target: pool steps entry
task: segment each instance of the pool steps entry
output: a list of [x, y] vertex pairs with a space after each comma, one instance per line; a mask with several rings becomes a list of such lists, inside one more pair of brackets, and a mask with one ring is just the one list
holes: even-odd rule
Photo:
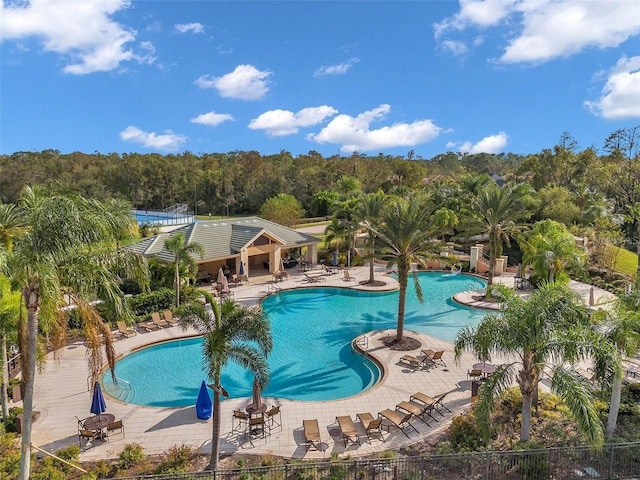
[[123, 402], [132, 402], [135, 397], [135, 391], [130, 383], [116, 376], [114, 382], [110, 372], [106, 372], [104, 377], [108, 376], [111, 381], [102, 385], [104, 391], [116, 399]]

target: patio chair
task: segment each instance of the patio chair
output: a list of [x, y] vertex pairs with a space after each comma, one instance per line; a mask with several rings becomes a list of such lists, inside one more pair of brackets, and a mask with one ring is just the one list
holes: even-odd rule
[[124, 437], [124, 426], [122, 420], [118, 420], [108, 424], [106, 428], [107, 432], [107, 433], [106, 437], [108, 442], [111, 436], [112, 432], [118, 430], [122, 433], [123, 439]]
[[245, 431], [248, 424], [250, 418], [248, 414], [242, 411], [238, 410], [234, 410], [232, 420], [232, 431]]
[[340, 429], [342, 438], [346, 449], [348, 442], [360, 444], [360, 440], [354, 424], [350, 416], [337, 416], [336, 419]]
[[248, 431], [249, 441], [252, 442], [253, 437], [259, 437], [266, 438], [266, 429], [265, 418], [261, 415], [259, 416], [255, 416], [249, 419], [248, 427]]
[[358, 413], [356, 417], [362, 424], [369, 440], [374, 437], [380, 439], [384, 441], [381, 428], [382, 420], [381, 418], [375, 419], [370, 413], [366, 412], [364, 413]]
[[483, 376], [483, 374], [481, 369], [473, 369], [471, 370], [467, 370], [467, 380], [473, 380]]
[[179, 323], [177, 319], [173, 317], [171, 310], [167, 309], [163, 311], [163, 315], [165, 322], [172, 326], [176, 326]]
[[[281, 419], [281, 415], [280, 406], [274, 406], [265, 412], [265, 420], [268, 427], [270, 431], [274, 428], [279, 427], [282, 429]], [[276, 415], [279, 418], [276, 421]]]
[[403, 356], [399, 359], [399, 363], [400, 363], [404, 364], [414, 370], [420, 370], [424, 365], [424, 363], [417, 358], [411, 355], [407, 354]]
[[344, 281], [348, 281], [355, 280], [355, 277], [351, 276], [348, 270], [344, 268], [343, 273], [343, 279]]
[[127, 326], [124, 321], [117, 321], [116, 324], [119, 332], [123, 335], [128, 338], [136, 335], [138, 333], [132, 328]]
[[304, 444], [308, 452], [312, 447], [319, 451], [323, 450], [322, 449], [320, 443], [321, 442], [320, 433], [319, 427], [317, 419], [311, 419], [307, 420], [303, 420], [304, 440]]
[[[419, 433], [417, 429], [409, 422], [414, 413], [406, 413], [395, 410], [387, 409], [380, 411], [378, 415], [386, 420], [401, 431], [408, 437], [410, 437], [406, 431], [406, 429], [410, 427], [418, 433]], [[387, 425], [388, 430], [390, 425]]]
[[95, 440], [102, 438], [100, 430], [92, 430], [80, 429], [78, 433], [79, 441], [79, 445], [82, 450], [83, 447], [82, 442], [85, 441], [85, 448], [88, 444], [90, 440], [92, 443], [92, 447], [95, 447]]
[[153, 324], [157, 325], [160, 328], [162, 328], [170, 326], [170, 324], [162, 319], [161, 318], [159, 312], [152, 312], [151, 316]]
[[428, 426], [431, 426], [426, 419], [427, 415], [428, 416], [434, 419], [431, 413], [434, 405], [419, 405], [410, 401], [402, 401], [396, 405], [396, 408], [405, 412], [411, 413], [422, 421]]
[[310, 274], [304, 273], [305, 278], [307, 282], [312, 283], [317, 282], [323, 280], [327, 280], [321, 275], [323, 274]]

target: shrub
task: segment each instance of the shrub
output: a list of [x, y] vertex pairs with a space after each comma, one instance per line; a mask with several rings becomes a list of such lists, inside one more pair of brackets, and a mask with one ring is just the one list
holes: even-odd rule
[[449, 430], [450, 443], [454, 450], [458, 452], [471, 452], [481, 450], [485, 443], [473, 413], [468, 413], [463, 415], [458, 415], [453, 418]]
[[171, 289], [167, 288], [163, 288], [158, 290], [137, 295], [133, 297], [129, 298], [129, 304], [134, 315], [137, 316], [144, 316], [156, 311], [160, 311], [171, 307], [176, 293]]
[[164, 455], [164, 459], [156, 469], [155, 473], [159, 474], [166, 473], [182, 473], [186, 472], [190, 460], [194, 457], [195, 453], [192, 447], [184, 444], [179, 446], [177, 445], [171, 446], [168, 451]]
[[[519, 457], [518, 468], [524, 479], [531, 480], [545, 479], [549, 478], [550, 464], [548, 451], [538, 452], [534, 454], [528, 454], [524, 453]], [[530, 441], [519, 443], [515, 449], [524, 451], [531, 450], [535, 450], [543, 448], [544, 446], [535, 442]]]
[[134, 466], [143, 464], [147, 460], [142, 446], [136, 443], [132, 443], [125, 446], [121, 453], [119, 455], [119, 468], [126, 469], [132, 468]]

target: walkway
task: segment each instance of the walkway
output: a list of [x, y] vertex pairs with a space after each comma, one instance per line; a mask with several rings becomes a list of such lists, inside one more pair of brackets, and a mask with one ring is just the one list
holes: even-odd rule
[[[346, 399], [318, 402], [265, 398], [265, 404], [282, 406], [282, 427], [264, 439], [254, 439], [252, 443], [244, 436], [232, 431], [232, 410], [243, 410], [250, 401], [251, 392], [247, 392], [247, 398], [225, 400], [222, 404], [222, 425], [221, 452], [225, 454], [242, 453], [267, 454], [298, 458], [326, 458], [333, 454], [364, 455], [387, 449], [393, 449], [420, 441], [446, 427], [452, 416], [469, 408], [471, 382], [467, 380], [467, 370], [476, 361], [470, 354], [463, 355], [459, 365], [455, 364], [451, 344], [414, 332], [405, 332], [410, 336], [419, 339], [424, 349], [445, 350], [444, 359], [447, 365], [425, 371], [414, 371], [399, 363], [400, 357], [407, 353], [419, 356], [419, 351], [397, 352], [383, 347], [380, 341], [396, 331], [367, 332], [368, 342], [367, 352], [384, 364], [386, 374], [379, 384], [365, 393]], [[58, 362], [49, 354], [45, 372], [36, 376], [35, 393], [35, 408], [42, 415], [33, 426], [32, 443], [52, 453], [61, 447], [77, 444], [77, 429], [75, 416], [83, 418], [89, 415], [90, 397], [87, 382], [88, 374], [86, 352], [84, 345], [71, 345], [64, 350]], [[122, 403], [107, 397], [108, 412], [123, 420], [125, 427], [124, 436], [116, 432], [105, 444], [98, 442], [95, 448], [84, 449], [80, 456], [83, 461], [116, 457], [125, 445], [135, 442], [141, 444], [147, 454], [161, 454], [174, 445], [189, 444], [203, 453], [210, 453], [212, 428], [211, 421], [197, 420], [194, 407], [176, 408], [152, 408]], [[362, 445], [350, 445], [346, 450], [341, 439], [331, 437], [330, 430], [336, 427], [335, 415], [350, 415], [355, 421], [356, 413], [369, 412], [376, 416], [378, 412], [406, 400], [418, 390], [434, 397], [447, 393], [445, 404], [453, 411], [427, 425], [419, 420], [411, 421], [419, 432], [411, 431], [408, 437], [392, 428], [390, 433], [384, 435], [385, 442], [374, 440], [369, 443], [360, 422], [354, 423], [361, 434]], [[291, 270], [289, 278], [275, 285], [268, 277], [252, 279], [250, 284], [233, 289], [236, 301], [250, 306], [274, 289], [293, 288], [307, 285], [301, 273]], [[140, 334], [115, 342], [117, 354], [125, 354], [142, 344], [180, 337], [194, 332], [183, 332], [178, 326]], [[319, 421], [324, 451], [307, 451], [303, 444], [302, 420], [313, 418]], [[360, 287], [359, 282], [369, 278], [368, 266], [350, 270], [356, 281], [345, 282], [340, 275], [333, 275], [325, 281], [312, 284], [322, 286]], [[377, 267], [376, 278], [387, 282], [383, 289], [396, 288], [396, 282]], [[508, 285], [509, 277], [498, 277]]]

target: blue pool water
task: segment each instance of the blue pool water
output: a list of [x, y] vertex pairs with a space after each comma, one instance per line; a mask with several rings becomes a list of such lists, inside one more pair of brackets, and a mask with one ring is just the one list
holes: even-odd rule
[[[351, 396], [369, 388], [378, 381], [379, 371], [371, 361], [352, 352], [350, 343], [353, 338], [372, 330], [396, 328], [398, 292], [373, 293], [336, 288], [308, 288], [280, 292], [263, 299], [262, 306], [270, 318], [275, 347], [269, 358], [271, 381], [263, 393], [266, 396], [300, 400], [329, 400]], [[132, 384], [133, 393], [127, 401], [137, 404], [153, 406], [185, 406], [194, 404], [201, 381], [206, 379], [202, 365], [201, 339], [195, 338], [168, 342], [153, 346], [127, 356], [116, 364], [116, 376]], [[453, 294], [464, 290], [485, 288], [484, 282], [472, 276], [424, 272], [419, 274], [424, 296], [424, 304], [418, 303], [411, 279], [407, 293], [405, 329], [418, 331], [451, 342], [461, 327], [478, 324], [485, 312], [458, 305], [450, 299]], [[250, 397], [253, 377], [249, 372], [234, 364], [228, 364], [223, 371], [222, 384], [232, 397]], [[106, 374], [103, 382], [108, 393], [113, 388], [109, 378]]]

